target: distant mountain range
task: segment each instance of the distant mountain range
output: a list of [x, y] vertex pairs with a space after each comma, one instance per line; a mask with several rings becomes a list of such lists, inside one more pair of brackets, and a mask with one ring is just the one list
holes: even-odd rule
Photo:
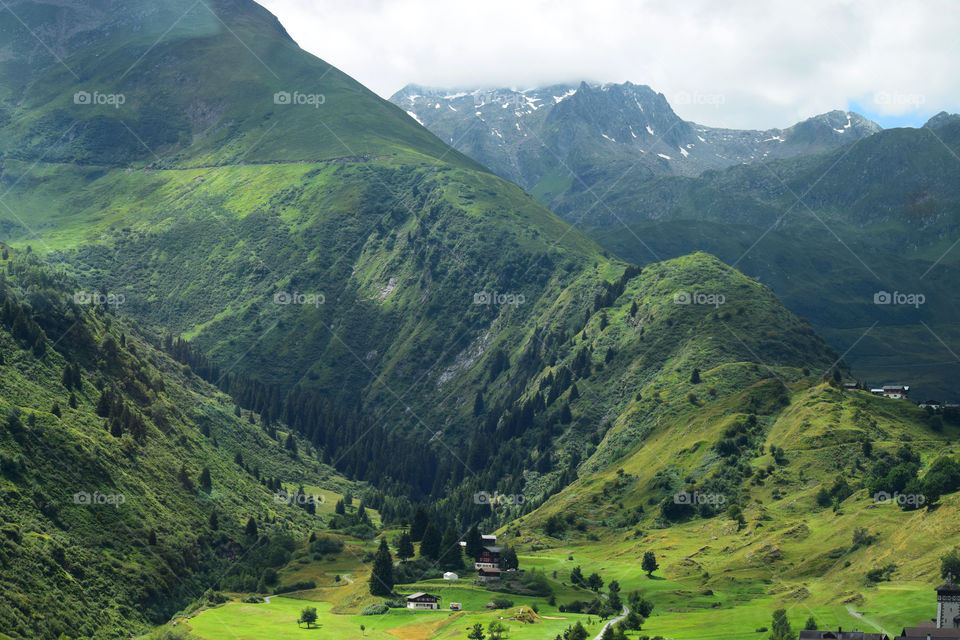
[[[960, 116], [940, 112], [922, 128], [886, 130], [857, 114], [834, 110], [781, 130], [743, 131], [711, 128], [680, 120], [661, 93], [630, 83], [600, 86], [583, 83], [528, 90], [442, 90], [410, 85], [390, 98], [439, 136], [497, 173], [526, 186], [535, 197], [624, 259], [641, 265], [703, 249], [770, 285], [791, 309], [808, 319], [854, 365], [858, 375], [876, 382], [913, 381], [917, 393], [957, 399], [960, 392], [953, 382], [960, 363], [944, 345], [960, 338], [953, 296], [940, 294], [949, 290], [956, 258], [949, 249], [960, 231], [960, 162], [957, 157]], [[927, 292], [925, 306], [911, 311], [873, 304], [873, 293], [887, 291]]]
[[[585, 82], [525, 90], [497, 89], [448, 90], [409, 85], [389, 98], [444, 141], [528, 190], [562, 216], [576, 206], [564, 197], [570, 191], [593, 190], [602, 193], [609, 189], [628, 171], [630, 181], [665, 175], [697, 176], [709, 169], [719, 169], [760, 159], [783, 158], [829, 150], [880, 131], [882, 127], [853, 112], [835, 111], [816, 116], [785, 129], [741, 130], [710, 127], [680, 119], [663, 95], [646, 86], [629, 83], [596, 85]], [[678, 96], [682, 99], [706, 99], [699, 96]]]

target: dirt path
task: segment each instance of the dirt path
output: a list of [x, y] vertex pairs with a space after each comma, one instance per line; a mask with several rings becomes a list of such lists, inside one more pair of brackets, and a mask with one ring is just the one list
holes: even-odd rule
[[594, 639], [595, 640], [601, 640], [604, 633], [607, 629], [618, 622], [622, 620], [629, 614], [629, 610], [627, 606], [623, 605], [621, 615], [608, 621], [601, 629], [600, 631]]

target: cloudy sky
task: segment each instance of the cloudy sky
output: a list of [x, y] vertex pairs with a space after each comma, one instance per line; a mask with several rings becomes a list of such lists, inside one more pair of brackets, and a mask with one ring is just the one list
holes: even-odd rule
[[[570, 81], [631, 82], [646, 84], [666, 95], [681, 116], [707, 125], [756, 128], [784, 126], [831, 109], [853, 109], [887, 126], [918, 126], [938, 111], [960, 112], [960, 11], [955, 0], [903, 1], [783, 0], [674, 1], [596, 0], [258, 0], [274, 13], [302, 47], [340, 68], [386, 98], [408, 82], [441, 87], [511, 86], [519, 88]], [[691, 96], [685, 105], [677, 96]]]

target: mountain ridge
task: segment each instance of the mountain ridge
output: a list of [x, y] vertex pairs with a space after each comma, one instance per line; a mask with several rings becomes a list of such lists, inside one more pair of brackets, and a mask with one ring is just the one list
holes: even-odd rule
[[[575, 84], [562, 84], [530, 89], [446, 89], [409, 85], [391, 96], [391, 101], [414, 114], [428, 129], [501, 175], [532, 191], [548, 206], [565, 216], [561, 201], [543, 197], [550, 174], [561, 167], [582, 175], [592, 187], [589, 176], [597, 172], [594, 164], [592, 147], [603, 143], [621, 146], [605, 162], [633, 161], [631, 171], [642, 170], [642, 176], [665, 175], [695, 176], [709, 169], [719, 169], [743, 162], [811, 153], [836, 147], [852, 137], [857, 139], [880, 130], [879, 126], [852, 112], [833, 111], [815, 116], [786, 128], [751, 131], [711, 127], [684, 120], [676, 115], [664, 95], [646, 86], [627, 82], [620, 84], [590, 84], [585, 81]], [[517, 157], [542, 153], [540, 160], [525, 160], [533, 169], [520, 166]], [[685, 94], [676, 96], [680, 101], [704, 100], [708, 97]], [[548, 155], [537, 149], [538, 145], [553, 150]], [[719, 104], [723, 96], [708, 96]]]

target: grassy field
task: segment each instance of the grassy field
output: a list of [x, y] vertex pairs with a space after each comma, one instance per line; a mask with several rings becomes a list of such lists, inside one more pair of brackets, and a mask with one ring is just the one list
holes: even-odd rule
[[[232, 602], [203, 612], [186, 622], [191, 633], [206, 640], [258, 640], [294, 638], [305, 638], [337, 640], [358, 637], [387, 640], [436, 640], [466, 637], [467, 630], [478, 622], [486, 626], [503, 613], [469, 612], [391, 610], [388, 614], [376, 616], [338, 615], [330, 612], [332, 604], [323, 602], [309, 604], [318, 608], [319, 620], [317, 626], [309, 630], [304, 626], [298, 627], [296, 623], [305, 604], [300, 600], [276, 597], [268, 604], [247, 604]], [[587, 617], [571, 615], [551, 616], [536, 623], [527, 623], [506, 621], [509, 627], [509, 637], [514, 640], [529, 640], [553, 637], [578, 620], [582, 620], [589, 630], [599, 631], [600, 625], [594, 617], [593, 623], [587, 626]], [[360, 625], [366, 626], [365, 632], [361, 632]]]

